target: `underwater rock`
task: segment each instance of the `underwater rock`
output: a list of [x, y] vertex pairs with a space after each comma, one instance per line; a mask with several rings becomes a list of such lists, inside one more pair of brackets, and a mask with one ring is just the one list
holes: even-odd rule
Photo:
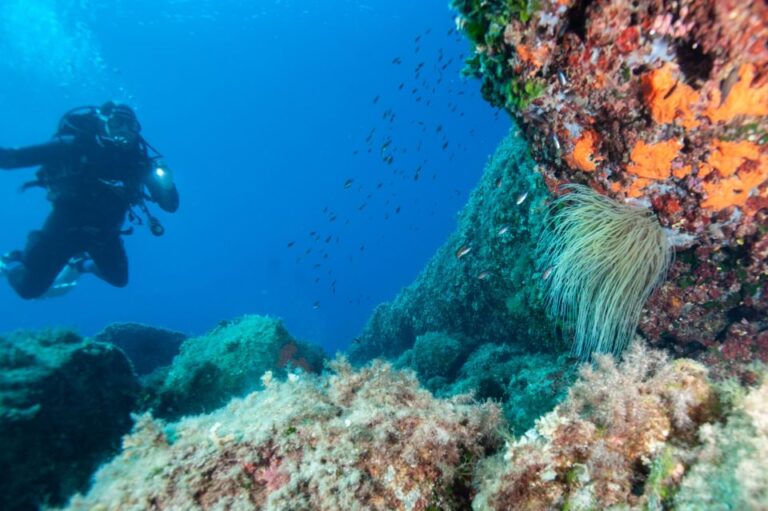
[[443, 395], [455, 395], [470, 392], [478, 400], [492, 399], [502, 404], [504, 416], [513, 432], [521, 433], [532, 427], [536, 419], [551, 410], [565, 397], [568, 388], [576, 378], [578, 367], [577, 361], [566, 355], [558, 355], [543, 353], [527, 353], [519, 347], [495, 344], [486, 344], [477, 348], [463, 365], [453, 383], [438, 394]]
[[181, 346], [180, 352], [168, 369], [163, 381], [156, 390], [150, 390], [155, 396], [150, 406], [159, 417], [176, 418], [186, 415], [208, 412], [221, 406], [234, 397], [241, 396], [261, 386], [261, 377], [269, 370], [276, 376], [284, 375], [288, 370], [299, 369], [305, 372], [319, 372], [322, 368], [325, 355], [319, 347], [295, 340], [286, 329], [281, 320], [263, 316], [249, 315], [230, 321], [225, 321], [206, 335], [187, 339]]
[[147, 375], [159, 367], [170, 364], [174, 357], [178, 354], [180, 346], [187, 336], [183, 333], [136, 323], [112, 323], [93, 337], [94, 341], [111, 343], [123, 350], [131, 361], [137, 375]]
[[758, 1], [663, 0], [659, 2], [634, 2], [627, 0], [548, 0], [520, 2], [453, 0], [452, 5], [459, 13], [457, 21], [473, 47], [464, 72], [481, 80], [482, 95], [493, 105], [507, 110], [520, 126], [549, 189], [559, 195], [563, 184], [582, 183], [616, 200], [644, 206], [654, 213], [679, 252], [666, 282], [647, 304], [639, 327], [647, 338], [683, 354], [720, 350], [727, 333], [744, 320], [749, 323], [744, 343], [760, 345], [756, 336], [768, 329], [768, 36], [768, 5]]
[[409, 366], [415, 370], [420, 378], [424, 381], [439, 377], [444, 378], [452, 378], [460, 366], [467, 349], [467, 342], [459, 336], [454, 336], [440, 332], [428, 332], [417, 337], [411, 353]]
[[218, 411], [167, 425], [147, 415], [140, 418], [133, 433], [125, 438], [123, 453], [100, 470], [88, 495], [73, 498], [68, 510], [173, 509], [183, 510], [224, 509], [277, 511], [292, 510], [338, 511], [343, 510], [464, 510], [469, 509], [473, 466], [491, 450], [500, 447], [500, 411], [494, 404], [471, 404], [455, 400], [438, 400], [422, 389], [410, 374], [393, 370], [388, 364], [376, 363], [357, 372], [342, 358], [330, 363], [331, 373], [319, 378], [309, 374], [283, 382], [273, 380], [264, 390], [236, 399]]
[[579, 361], [569, 356], [544, 353], [528, 353], [521, 346], [488, 343], [475, 347], [466, 338], [442, 333], [430, 332], [417, 338], [414, 348], [406, 351], [392, 363], [395, 368], [413, 370], [424, 387], [438, 397], [445, 398], [460, 395], [471, 395], [477, 401], [493, 400], [501, 406], [506, 420], [513, 432], [523, 432], [533, 426], [535, 420], [552, 409], [565, 397], [567, 389], [575, 380]]
[[549, 194], [530, 157], [525, 143], [511, 132], [501, 143], [485, 169], [481, 182], [472, 193], [468, 203], [459, 215], [459, 226], [414, 282], [400, 293], [394, 301], [377, 307], [358, 340], [350, 349], [350, 359], [358, 364], [379, 356], [395, 358], [414, 346], [417, 337], [430, 332], [449, 332], [453, 335], [461, 335], [467, 354], [475, 346], [489, 342], [502, 342], [526, 346], [538, 350], [563, 347], [546, 320], [539, 290], [535, 284], [542, 276], [535, 269], [534, 250], [545, 214], [544, 202]]
[[64, 330], [35, 332], [17, 332], [0, 338], [0, 466], [4, 467], [0, 483], [0, 508], [7, 511], [37, 509], [42, 502], [61, 505], [75, 492], [84, 490], [97, 467], [119, 448], [121, 436], [131, 431], [131, 415], [140, 386], [123, 352], [109, 344], [84, 340], [77, 334]]

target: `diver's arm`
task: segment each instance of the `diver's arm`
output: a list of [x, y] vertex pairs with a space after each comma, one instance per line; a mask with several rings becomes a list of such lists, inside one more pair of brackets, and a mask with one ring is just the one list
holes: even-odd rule
[[179, 196], [178, 191], [174, 182], [172, 173], [170, 169], [164, 165], [154, 165], [144, 179], [144, 184], [148, 189], [151, 199], [157, 203], [164, 211], [172, 213], [178, 209], [179, 205]]
[[68, 137], [60, 137], [48, 143], [20, 148], [0, 148], [0, 169], [15, 169], [40, 165], [52, 164], [58, 162], [72, 154], [74, 144], [74, 140]]

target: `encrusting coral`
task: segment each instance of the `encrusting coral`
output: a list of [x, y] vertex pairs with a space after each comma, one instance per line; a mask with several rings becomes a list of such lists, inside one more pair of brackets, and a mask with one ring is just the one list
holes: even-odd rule
[[568, 185], [568, 192], [553, 202], [551, 214], [538, 246], [538, 264], [546, 277], [543, 281], [548, 297], [547, 304], [552, 315], [565, 321], [565, 329], [574, 333], [573, 353], [586, 358], [594, 351], [620, 353], [628, 343], [636, 329], [644, 303], [663, 278], [671, 261], [671, 249], [664, 232], [654, 216], [647, 210], [617, 202], [583, 185]]

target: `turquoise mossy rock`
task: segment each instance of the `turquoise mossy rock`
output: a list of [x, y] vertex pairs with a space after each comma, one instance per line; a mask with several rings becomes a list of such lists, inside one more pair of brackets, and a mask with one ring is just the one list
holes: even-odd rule
[[286, 371], [294, 369], [309, 372], [319, 372], [323, 367], [324, 354], [320, 348], [296, 340], [287, 331], [281, 320], [265, 316], [247, 315], [221, 324], [206, 335], [187, 339], [156, 389], [154, 399], [150, 399], [150, 406], [158, 417], [173, 418], [211, 411], [221, 406], [234, 397], [238, 397], [261, 386], [261, 377], [269, 370], [276, 376], [284, 375]]

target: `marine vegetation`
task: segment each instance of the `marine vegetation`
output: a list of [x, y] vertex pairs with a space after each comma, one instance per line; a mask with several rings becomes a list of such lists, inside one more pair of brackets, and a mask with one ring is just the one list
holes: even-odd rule
[[751, 388], [713, 385], [704, 366], [689, 359], [670, 360], [667, 355], [634, 342], [624, 354], [622, 363], [604, 353], [582, 366], [580, 376], [562, 403], [536, 421], [536, 426], [523, 434], [509, 433], [497, 404], [473, 402], [467, 395], [441, 400], [421, 387], [411, 371], [398, 371], [379, 360], [356, 371], [343, 357], [332, 361], [323, 375], [289, 373], [285, 381], [265, 374], [264, 387], [215, 411], [167, 423], [148, 414], [137, 416], [134, 431], [123, 439], [123, 452], [100, 469], [89, 492], [74, 497], [66, 509], [95, 511], [161, 509], [198, 509], [327, 511], [350, 510], [415, 511], [644, 509], [715, 509], [710, 503], [734, 502], [732, 509], [761, 510], [768, 487], [762, 460], [768, 448], [768, 431], [764, 406], [768, 382]]
[[653, 214], [645, 209], [620, 203], [597, 193], [587, 186], [571, 185], [564, 187], [569, 192], [555, 200], [538, 247], [538, 263], [544, 274], [543, 282], [546, 289], [548, 309], [552, 315], [564, 321], [566, 330], [574, 332], [573, 352], [579, 356], [587, 358], [593, 351], [620, 353], [631, 339], [637, 326], [644, 303], [663, 278], [671, 262], [672, 252], [664, 232]]
[[597, 355], [595, 364], [583, 365], [580, 378], [570, 390], [566, 401], [538, 420], [536, 426], [524, 435], [508, 442], [504, 452], [484, 462], [477, 476], [480, 491], [473, 502], [473, 510], [530, 510], [661, 509], [660, 500], [668, 502], [686, 472], [686, 453], [697, 447], [696, 430], [704, 423], [713, 419], [718, 409], [716, 396], [703, 365], [684, 359], [670, 361], [662, 352], [649, 350], [638, 342], [630, 347], [620, 365], [609, 355]]

